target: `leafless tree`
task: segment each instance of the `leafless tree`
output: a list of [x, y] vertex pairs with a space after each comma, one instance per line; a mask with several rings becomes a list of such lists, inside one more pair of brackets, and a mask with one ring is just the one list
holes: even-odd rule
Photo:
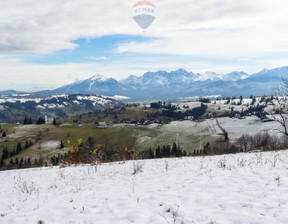
[[288, 136], [288, 75], [282, 77], [282, 83], [277, 86], [276, 86], [274, 90], [276, 94], [275, 98], [271, 101], [273, 106], [273, 110], [270, 112], [272, 115], [274, 120], [278, 122], [280, 126], [277, 130], [281, 133], [287, 136]]

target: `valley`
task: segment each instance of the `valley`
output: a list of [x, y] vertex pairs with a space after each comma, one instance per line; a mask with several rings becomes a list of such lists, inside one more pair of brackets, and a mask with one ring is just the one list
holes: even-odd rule
[[[173, 103], [157, 102], [149, 104], [143, 103], [122, 104], [112, 100], [114, 108], [108, 107], [105, 109], [97, 109], [98, 104], [95, 103], [95, 111], [88, 110], [84, 113], [78, 111], [65, 118], [56, 117], [56, 120], [51, 119], [44, 124], [26, 124], [20, 123], [9, 124], [5, 123], [1, 124], [1, 133], [5, 132], [6, 137], [0, 138], [0, 157], [3, 156], [4, 150], [8, 151], [8, 156], [5, 156], [3, 160], [6, 164], [10, 161], [23, 160], [29, 159], [32, 161], [41, 159], [49, 164], [51, 158], [63, 155], [74, 149], [80, 147], [88, 138], [93, 138], [94, 144], [121, 150], [125, 149], [132, 150], [143, 156], [149, 150], [155, 153], [157, 147], [171, 146], [175, 143], [185, 154], [190, 155], [201, 152], [208, 144], [211, 145], [224, 141], [222, 130], [226, 130], [228, 134], [230, 143], [237, 144], [238, 139], [244, 135], [268, 134], [270, 136], [282, 137], [279, 131], [279, 124], [275, 121], [264, 122], [263, 117], [269, 118], [269, 101], [269, 97], [255, 97], [251, 98], [238, 99], [234, 98], [209, 100], [205, 103], [199, 102], [191, 102]], [[83, 99], [89, 96], [77, 96], [77, 99]], [[21, 149], [18, 153], [16, 150], [20, 143]], [[188, 112], [193, 113], [194, 117], [186, 115]], [[253, 108], [259, 111], [249, 113]], [[205, 110], [201, 111], [202, 106], [205, 105]], [[65, 98], [72, 98], [68, 96]]]

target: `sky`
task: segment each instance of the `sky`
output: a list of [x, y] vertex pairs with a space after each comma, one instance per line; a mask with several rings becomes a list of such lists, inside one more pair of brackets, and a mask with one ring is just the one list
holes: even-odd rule
[[119, 80], [132, 75], [140, 76], [149, 71], [185, 69], [189, 71], [203, 73], [207, 71], [226, 73], [233, 71], [243, 71], [251, 74], [265, 68], [269, 69], [288, 65], [288, 0], [193, 0], [153, 0], [156, 7], [155, 20], [145, 32], [134, 22], [132, 8], [136, 0], [117, 1], [107, 0], [0, 0], [0, 90], [11, 89], [35, 91], [46, 89], [51, 89], [99, 74]]

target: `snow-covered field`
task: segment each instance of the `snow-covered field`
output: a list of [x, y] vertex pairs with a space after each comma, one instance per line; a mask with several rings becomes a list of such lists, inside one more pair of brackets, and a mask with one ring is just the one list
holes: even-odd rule
[[[234, 140], [240, 137], [241, 135], [245, 134], [254, 135], [258, 133], [267, 133], [271, 135], [276, 135], [281, 136], [281, 133], [279, 133], [278, 129], [282, 129], [281, 128], [278, 122], [274, 121], [270, 122], [262, 122], [258, 117], [254, 116], [249, 116], [244, 119], [232, 118], [226, 117], [222, 118], [218, 118], [219, 124], [228, 132], [229, 136], [229, 138]], [[219, 135], [223, 132], [217, 127], [215, 119], [209, 119], [205, 120], [205, 122], [208, 127], [211, 135]]]
[[1, 187], [0, 196], [0, 223], [24, 223], [35, 224], [40, 220], [47, 224], [83, 223], [111, 223], [152, 223], [159, 224], [176, 223], [180, 224], [201, 223], [217, 224], [244, 223], [266, 223], [273, 224], [288, 223], [288, 151], [272, 152], [229, 155], [221, 156], [139, 161], [132, 161], [91, 166], [83, 166], [63, 168], [55, 167], [0, 172]]

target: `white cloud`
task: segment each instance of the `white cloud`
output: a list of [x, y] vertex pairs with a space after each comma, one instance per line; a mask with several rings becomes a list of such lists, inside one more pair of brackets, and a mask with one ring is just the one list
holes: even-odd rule
[[[217, 54], [243, 54], [253, 52], [263, 52], [264, 48], [271, 51], [283, 50], [287, 50], [288, 24], [288, 2], [284, 0], [241, 0], [164, 0], [154, 0], [157, 7], [157, 19], [144, 35], [162, 38], [160, 40], [141, 44], [133, 43], [124, 46], [120, 46], [117, 52], [128, 52], [143, 51], [147, 46], [150, 51], [157, 53], [182, 54], [187, 55], [219, 53]], [[63, 49], [72, 49], [77, 46], [71, 42], [81, 37], [96, 37], [113, 34], [141, 34], [140, 30], [132, 19], [132, 7], [134, 0], [126, 1], [104, 0], [93, 1], [89, 0], [50, 0], [45, 2], [36, 0], [12, 0], [8, 1], [0, 1], [0, 52], [25, 52], [48, 53]]]
[[[283, 0], [269, 1], [261, 1], [257, 0], [253, 1], [244, 0], [242, 1], [224, 0], [188, 1], [183, 0], [161, 5], [164, 12], [160, 13], [155, 23], [151, 28], [149, 34], [159, 39], [142, 42], [135, 42], [120, 44], [116, 50], [117, 53], [123, 53], [130, 52], [137, 53], [168, 54], [216, 57], [253, 57], [261, 55], [264, 53], [276, 53], [288, 51], [288, 10], [288, 2]], [[172, 15], [168, 15], [172, 10]]]
[[86, 57], [84, 58], [96, 61], [103, 61], [108, 60], [110, 59], [104, 56], [100, 57], [96, 57], [90, 56], [92, 57]]
[[48, 53], [63, 49], [72, 49], [77, 46], [70, 41], [83, 37], [94, 37], [117, 33], [130, 33], [128, 28], [130, 23], [133, 24], [130, 17], [126, 12], [131, 10], [130, 2], [124, 2], [108, 0], [99, 0], [95, 1], [87, 0], [51, 0], [47, 1], [29, 0], [12, 0], [8, 1], [0, 1], [0, 6], [1, 10], [0, 17], [0, 52], [25, 52]]
[[[281, 65], [285, 65], [286, 57], [274, 59], [271, 55], [288, 52], [288, 2], [284, 0], [180, 0], [154, 0], [157, 7], [157, 18], [144, 34], [132, 18], [132, 7], [134, 0], [123, 1], [107, 0], [51, 0], [47, 1], [31, 0], [2, 0], [0, 4], [0, 68], [1, 88], [19, 83], [26, 85], [35, 81], [45, 88], [45, 84], [56, 87], [78, 79], [86, 78], [90, 75], [98, 73], [119, 79], [132, 74], [140, 75], [147, 71], [162, 69], [170, 70], [182, 68], [195, 72], [213, 71], [222, 72], [228, 72], [232, 70], [243, 70], [247, 72], [254, 72], [264, 67], [272, 68]], [[128, 61], [113, 61], [113, 56], [91, 57], [91, 63], [67, 63], [56, 65], [43, 65], [27, 63], [23, 58], [26, 53], [45, 54], [65, 49], [73, 49], [77, 47], [72, 41], [82, 38], [92, 38], [114, 34], [134, 34], [156, 38], [148, 41], [124, 43], [118, 45], [115, 50], [115, 54], [134, 53], [135, 59]], [[151, 57], [151, 54], [161, 54], [189, 56], [202, 59], [195, 61], [179, 63], [179, 60], [173, 63], [164, 59]], [[224, 59], [239, 58], [239, 64], [229, 64], [222, 62], [212, 61], [219, 58]], [[147, 53], [147, 59], [137, 58], [138, 53]]]

